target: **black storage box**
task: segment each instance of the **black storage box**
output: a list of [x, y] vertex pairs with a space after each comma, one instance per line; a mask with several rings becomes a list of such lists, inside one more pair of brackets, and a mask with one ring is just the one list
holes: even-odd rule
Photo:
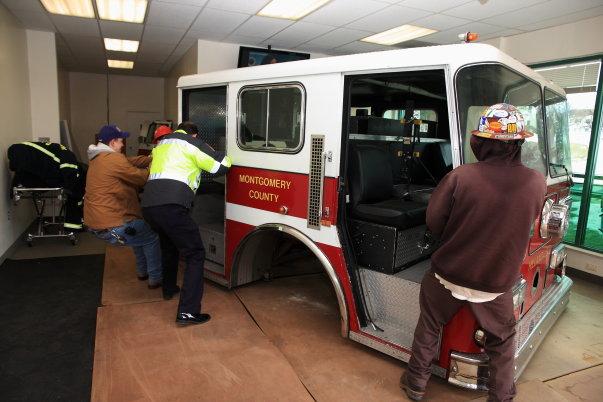
[[394, 274], [408, 267], [421, 260], [429, 257], [432, 248], [422, 254], [418, 244], [422, 241], [426, 229], [425, 225], [403, 230], [393, 227], [352, 219], [348, 221], [352, 237], [352, 241], [358, 265], [365, 268], [388, 274]]

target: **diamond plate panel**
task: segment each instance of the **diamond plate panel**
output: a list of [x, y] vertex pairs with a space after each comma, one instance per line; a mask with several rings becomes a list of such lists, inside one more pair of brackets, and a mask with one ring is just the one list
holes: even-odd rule
[[[384, 332], [371, 331], [374, 335], [409, 349], [412, 345], [414, 331], [420, 314], [419, 299], [420, 283], [405, 278], [405, 270], [395, 275], [387, 275], [372, 270], [360, 269], [361, 276], [369, 313], [376, 324], [384, 329]], [[409, 270], [411, 271], [419, 270], [423, 273], [429, 268], [429, 263], [421, 263]]]
[[425, 225], [420, 226], [404, 230], [398, 232], [396, 253], [395, 260], [395, 266], [399, 267], [427, 255], [428, 254], [422, 254], [418, 244], [422, 239], [426, 229]]
[[[199, 133], [198, 137], [217, 151], [225, 152], [226, 148], [226, 118], [227, 114], [226, 97], [226, 86], [221, 87], [203, 88], [184, 91], [184, 101], [183, 120], [191, 121], [197, 125], [199, 129]], [[201, 182], [210, 181], [210, 174], [203, 172]]]

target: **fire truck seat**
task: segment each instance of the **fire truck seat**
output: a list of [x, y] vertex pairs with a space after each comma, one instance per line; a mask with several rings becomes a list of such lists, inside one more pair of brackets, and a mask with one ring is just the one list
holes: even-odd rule
[[387, 152], [379, 148], [369, 145], [357, 144], [350, 147], [349, 177], [351, 201], [351, 215], [357, 219], [404, 229], [415, 227], [425, 223], [426, 204], [417, 202], [403, 200], [395, 197], [392, 170]]

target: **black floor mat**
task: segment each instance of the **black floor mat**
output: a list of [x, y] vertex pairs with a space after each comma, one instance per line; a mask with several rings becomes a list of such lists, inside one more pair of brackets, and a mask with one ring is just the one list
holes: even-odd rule
[[7, 260], [0, 268], [0, 401], [86, 401], [90, 399], [97, 308], [101, 301], [102, 276], [104, 263], [104, 254], [29, 260]]

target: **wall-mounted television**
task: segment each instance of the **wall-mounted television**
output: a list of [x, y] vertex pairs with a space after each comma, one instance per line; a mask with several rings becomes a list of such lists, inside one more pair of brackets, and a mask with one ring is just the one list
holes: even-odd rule
[[309, 59], [311, 54], [261, 48], [256, 48], [241, 46], [239, 52], [238, 67], [244, 67], [293, 61]]

